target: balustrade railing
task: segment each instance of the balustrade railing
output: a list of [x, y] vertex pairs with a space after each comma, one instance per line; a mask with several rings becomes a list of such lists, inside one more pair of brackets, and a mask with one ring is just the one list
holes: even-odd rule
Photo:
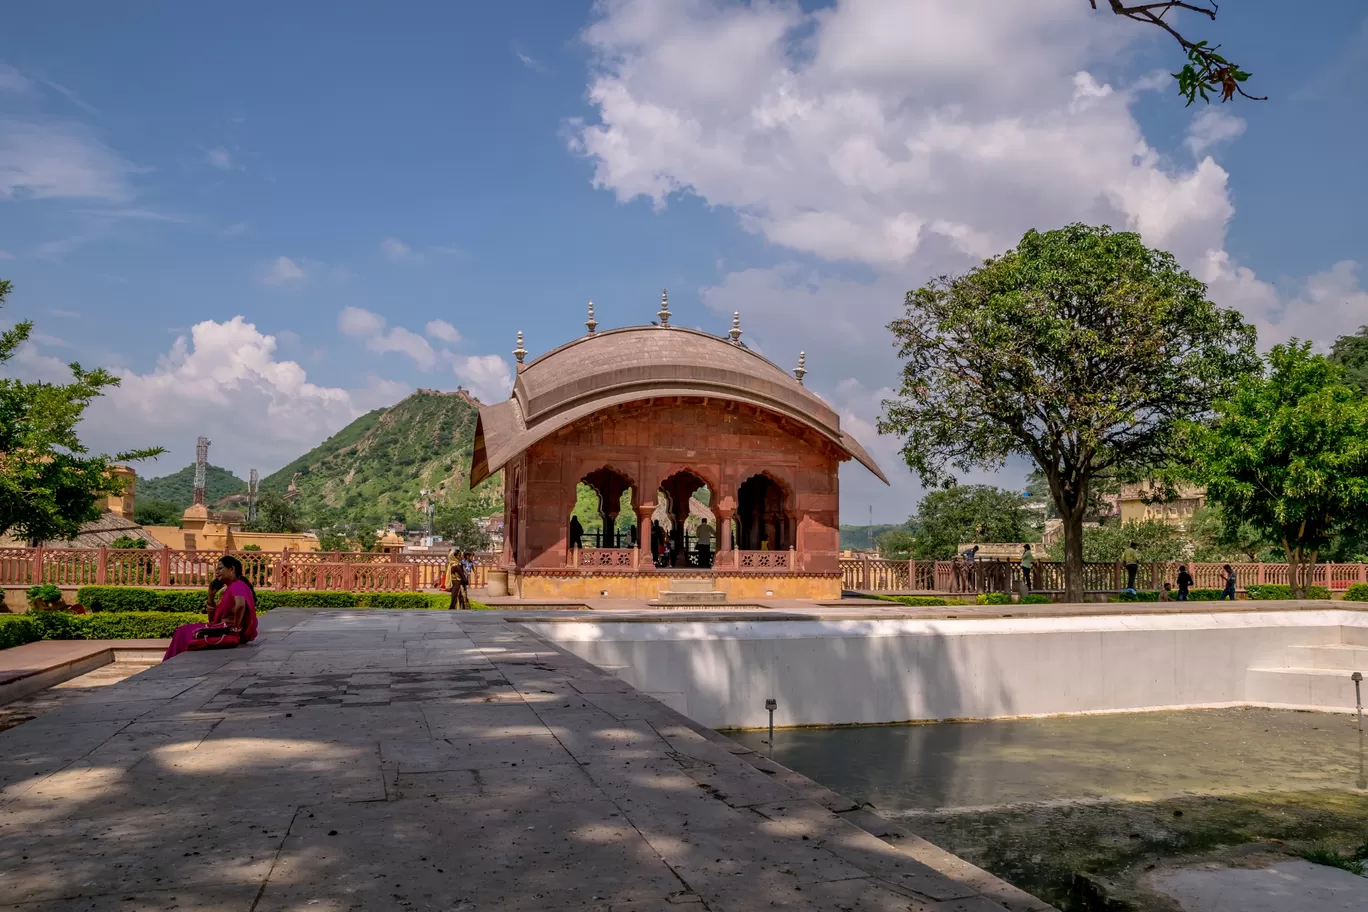
[[[862, 558], [841, 558], [842, 588], [853, 591], [967, 593], [1015, 590], [1020, 573], [1020, 561], [980, 560], [970, 564], [964, 562]], [[1325, 563], [1314, 566], [1311, 584], [1341, 591], [1358, 582], [1368, 583], [1368, 563]], [[1253, 584], [1288, 584], [1288, 565], [1274, 562], [1241, 562], [1231, 564], [1237, 575], [1238, 589]], [[1125, 568], [1121, 563], [1085, 563], [1083, 569], [1084, 591], [1111, 591], [1123, 589], [1128, 581]], [[1136, 580], [1137, 589], [1158, 589], [1167, 581], [1176, 590], [1179, 562], [1140, 564]], [[1063, 562], [1035, 560], [1032, 572], [1032, 589], [1038, 591], [1061, 591], [1065, 588]], [[1224, 588], [1224, 563], [1185, 563], [1194, 580], [1192, 588]]]
[[[224, 552], [171, 549], [0, 548], [0, 585], [21, 586], [49, 583], [67, 587], [102, 585], [170, 587], [207, 587]], [[240, 550], [230, 552], [243, 562], [244, 574], [258, 588], [303, 590], [418, 591], [443, 586], [448, 557], [440, 554], [395, 554], [356, 552], [273, 552]], [[499, 555], [476, 555], [471, 585], [477, 588], [486, 586], [488, 571]]]

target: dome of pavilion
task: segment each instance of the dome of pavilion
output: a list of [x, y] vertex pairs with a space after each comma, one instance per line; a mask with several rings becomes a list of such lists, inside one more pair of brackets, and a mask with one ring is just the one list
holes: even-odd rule
[[572, 423], [610, 407], [659, 397], [698, 397], [746, 404], [801, 424], [829, 441], [848, 457], [859, 461], [884, 482], [888, 481], [864, 448], [840, 427], [839, 414], [785, 370], [741, 344], [697, 330], [670, 325], [629, 327], [587, 334], [520, 366], [510, 399], [481, 409], [476, 431], [470, 485], [478, 484], [528, 447]]

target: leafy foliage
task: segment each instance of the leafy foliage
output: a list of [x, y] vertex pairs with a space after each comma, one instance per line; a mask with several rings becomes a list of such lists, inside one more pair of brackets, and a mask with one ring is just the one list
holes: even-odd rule
[[1368, 601], [1368, 583], [1354, 583], [1347, 588], [1344, 594], [1345, 601]]
[[[0, 378], [0, 534], [8, 533], [31, 543], [72, 539], [83, 525], [99, 517], [104, 498], [122, 492], [124, 483], [109, 472], [115, 463], [142, 460], [162, 453], [158, 447], [113, 455], [90, 455], [76, 432], [86, 408], [108, 388], [119, 385], [118, 378], [102, 369], [87, 370], [72, 362], [70, 383], [27, 382], [12, 378]], [[23, 321], [0, 333], [0, 366], [8, 362], [32, 333], [33, 322]], [[0, 280], [0, 307], [12, 289], [11, 282]]]
[[48, 583], [35, 585], [28, 588], [26, 594], [29, 601], [35, 603], [55, 603], [60, 601], [62, 597], [60, 589], [56, 585]]
[[1281, 554], [1271, 550], [1271, 546], [1263, 533], [1248, 521], [1229, 522], [1220, 505], [1211, 504], [1194, 512], [1185, 526], [1192, 549], [1190, 559], [1199, 562], [1281, 560]]
[[112, 549], [147, 549], [147, 543], [146, 539], [121, 535], [117, 537], [109, 543], [108, 547]]
[[987, 485], [965, 485], [927, 492], [919, 503], [917, 514], [911, 522], [919, 529], [912, 551], [917, 559], [952, 559], [962, 542], [1022, 542], [1039, 540], [1038, 531], [1032, 528], [1024, 497], [1018, 493]]
[[134, 515], [134, 521], [140, 525], [171, 526], [180, 526], [184, 509], [171, 502], [144, 497], [140, 492], [135, 500]]
[[1331, 361], [1343, 368], [1343, 382], [1363, 393], [1368, 393], [1368, 326], [1361, 326], [1356, 333], [1341, 336], [1333, 343], [1329, 357]]
[[1249, 584], [1244, 587], [1247, 597], [1252, 600], [1288, 600], [1293, 598], [1320, 599], [1329, 600], [1331, 597], [1328, 587], [1313, 585], [1306, 587], [1306, 593], [1302, 596], [1294, 596], [1290, 585], [1280, 584]]
[[42, 639], [42, 631], [25, 615], [0, 615], [0, 649], [5, 649], [37, 641]]
[[906, 560], [912, 557], [916, 550], [917, 540], [912, 533], [903, 529], [893, 529], [879, 536], [877, 540], [877, 547], [879, 555], [882, 559], [897, 560]]
[[[1118, 562], [1123, 551], [1132, 541], [1137, 543], [1141, 563], [1179, 561], [1187, 558], [1185, 539], [1179, 530], [1155, 518], [1083, 527], [1083, 559], [1087, 562]], [[1046, 550], [1050, 560], [1062, 560], [1064, 552], [1063, 542], [1057, 541]]]
[[842, 550], [877, 550], [879, 538], [888, 532], [899, 531], [915, 532], [914, 523], [910, 522], [899, 524], [887, 524], [865, 525], [842, 524], [839, 528], [839, 545]]
[[446, 507], [438, 510], [434, 518], [434, 531], [457, 550], [474, 552], [485, 551], [491, 546], [489, 536], [480, 529], [476, 522], [479, 517], [474, 509], [468, 503], [453, 507]]
[[905, 362], [899, 398], [885, 402], [879, 430], [904, 437], [903, 456], [927, 486], [952, 481], [954, 470], [1000, 467], [1009, 455], [1029, 456], [1044, 473], [1064, 527], [1066, 546], [1066, 599], [1082, 599], [1081, 530], [1095, 478], [1106, 473], [1141, 473], [1172, 460], [1172, 432], [1179, 421], [1207, 415], [1213, 402], [1230, 394], [1239, 379], [1257, 367], [1254, 332], [1235, 311], [1219, 308], [1207, 299], [1205, 286], [1179, 267], [1171, 254], [1146, 248], [1137, 234], [1075, 224], [1052, 232], [1028, 231], [1016, 248], [957, 278], [942, 277], [906, 295], [906, 316], [890, 324]]
[[[192, 505], [195, 468], [192, 464], [168, 475], [137, 480], [135, 510], [145, 500], [172, 505], [177, 520], [185, 509]], [[247, 493], [247, 483], [230, 471], [213, 465], [206, 465], [206, 503], [213, 504], [231, 495]]]
[[1012, 598], [1009, 593], [1001, 592], [990, 592], [986, 593], [979, 593], [976, 597], [975, 604], [982, 605], [1007, 605], [1012, 604]]
[[1274, 346], [1267, 357], [1267, 373], [1246, 378], [1230, 400], [1219, 405], [1215, 422], [1189, 423], [1184, 429], [1187, 454], [1180, 471], [1207, 487], [1207, 499], [1222, 506], [1228, 522], [1238, 518], [1270, 541], [1281, 543], [1288, 564], [1293, 592], [1301, 598], [1319, 553], [1339, 530], [1361, 528], [1368, 520], [1368, 400], [1341, 382], [1342, 369], [1323, 356], [1312, 354], [1310, 343], [1295, 342]]
[[268, 533], [297, 533], [303, 530], [304, 524], [298, 508], [294, 502], [277, 493], [264, 493], [258, 497], [256, 505], [256, 519], [246, 524], [244, 528], [249, 531]]
[[390, 408], [369, 412], [300, 458], [261, 480], [261, 492], [284, 495], [294, 477], [299, 494], [293, 499], [307, 526], [323, 531], [333, 530], [361, 541], [396, 519], [416, 529], [425, 521], [420, 490], [433, 491], [438, 507], [465, 505], [488, 516], [502, 508], [502, 481], [498, 475], [482, 483], [475, 491], [467, 491], [478, 405], [465, 394], [418, 391]]
[[123, 612], [184, 612], [203, 611], [207, 598], [207, 589], [172, 590], [168, 589], [150, 589], [120, 586], [85, 586], [77, 590], [76, 601], [92, 612], [110, 611]]

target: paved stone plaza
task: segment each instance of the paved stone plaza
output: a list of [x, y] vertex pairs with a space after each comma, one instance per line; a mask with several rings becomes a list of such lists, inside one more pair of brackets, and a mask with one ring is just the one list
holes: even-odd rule
[[261, 639], [247, 649], [184, 655], [0, 734], [0, 908], [34, 910], [455, 910], [938, 910], [942, 912], [1036, 911], [1049, 907], [837, 795], [694, 723], [601, 670], [555, 649], [500, 613], [280, 610], [263, 615]]

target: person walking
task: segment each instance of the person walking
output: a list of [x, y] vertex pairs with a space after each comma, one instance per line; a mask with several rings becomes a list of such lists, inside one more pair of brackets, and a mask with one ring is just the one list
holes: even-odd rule
[[663, 528], [658, 520], [652, 520], [650, 536], [650, 544], [653, 562], [656, 567], [661, 567], [664, 547], [664, 533]]
[[707, 521], [703, 520], [695, 531], [696, 549], [700, 568], [710, 568], [711, 562], [713, 531]]
[[957, 553], [952, 560], [951, 564], [952, 568], [953, 591], [957, 592], [961, 592], [965, 591], [965, 564], [963, 556]]
[[465, 551], [461, 562], [462, 574], [462, 583], [460, 597], [461, 607], [468, 611], [471, 607], [469, 596], [469, 589], [473, 582], [475, 562], [473, 552]]
[[1230, 564], [1225, 564], [1222, 568], [1225, 574], [1225, 584], [1220, 600], [1236, 600], [1236, 589], [1237, 579], [1236, 572]]
[[455, 611], [461, 607], [461, 575], [464, 571], [461, 566], [461, 552], [452, 547], [450, 552], [446, 556], [446, 582], [447, 588], [451, 589], [451, 603], [446, 606], [446, 611]]
[[1127, 574], [1127, 590], [1134, 591], [1139, 566], [1140, 556], [1137, 543], [1133, 541], [1122, 551], [1122, 562], [1125, 566]]
[[965, 571], [967, 587], [971, 590], [975, 590], [977, 586], [976, 558], [979, 547], [977, 544], [963, 552], [966, 566]]
[[1024, 545], [1020, 563], [1023, 578], [1027, 590], [1030, 591], [1033, 587], [1032, 581], [1033, 555], [1030, 543]]
[[1177, 597], [1177, 601], [1187, 601], [1189, 598], [1189, 591], [1194, 581], [1192, 576], [1185, 565], [1180, 565], [1177, 577], [1177, 584], [1178, 588]]

